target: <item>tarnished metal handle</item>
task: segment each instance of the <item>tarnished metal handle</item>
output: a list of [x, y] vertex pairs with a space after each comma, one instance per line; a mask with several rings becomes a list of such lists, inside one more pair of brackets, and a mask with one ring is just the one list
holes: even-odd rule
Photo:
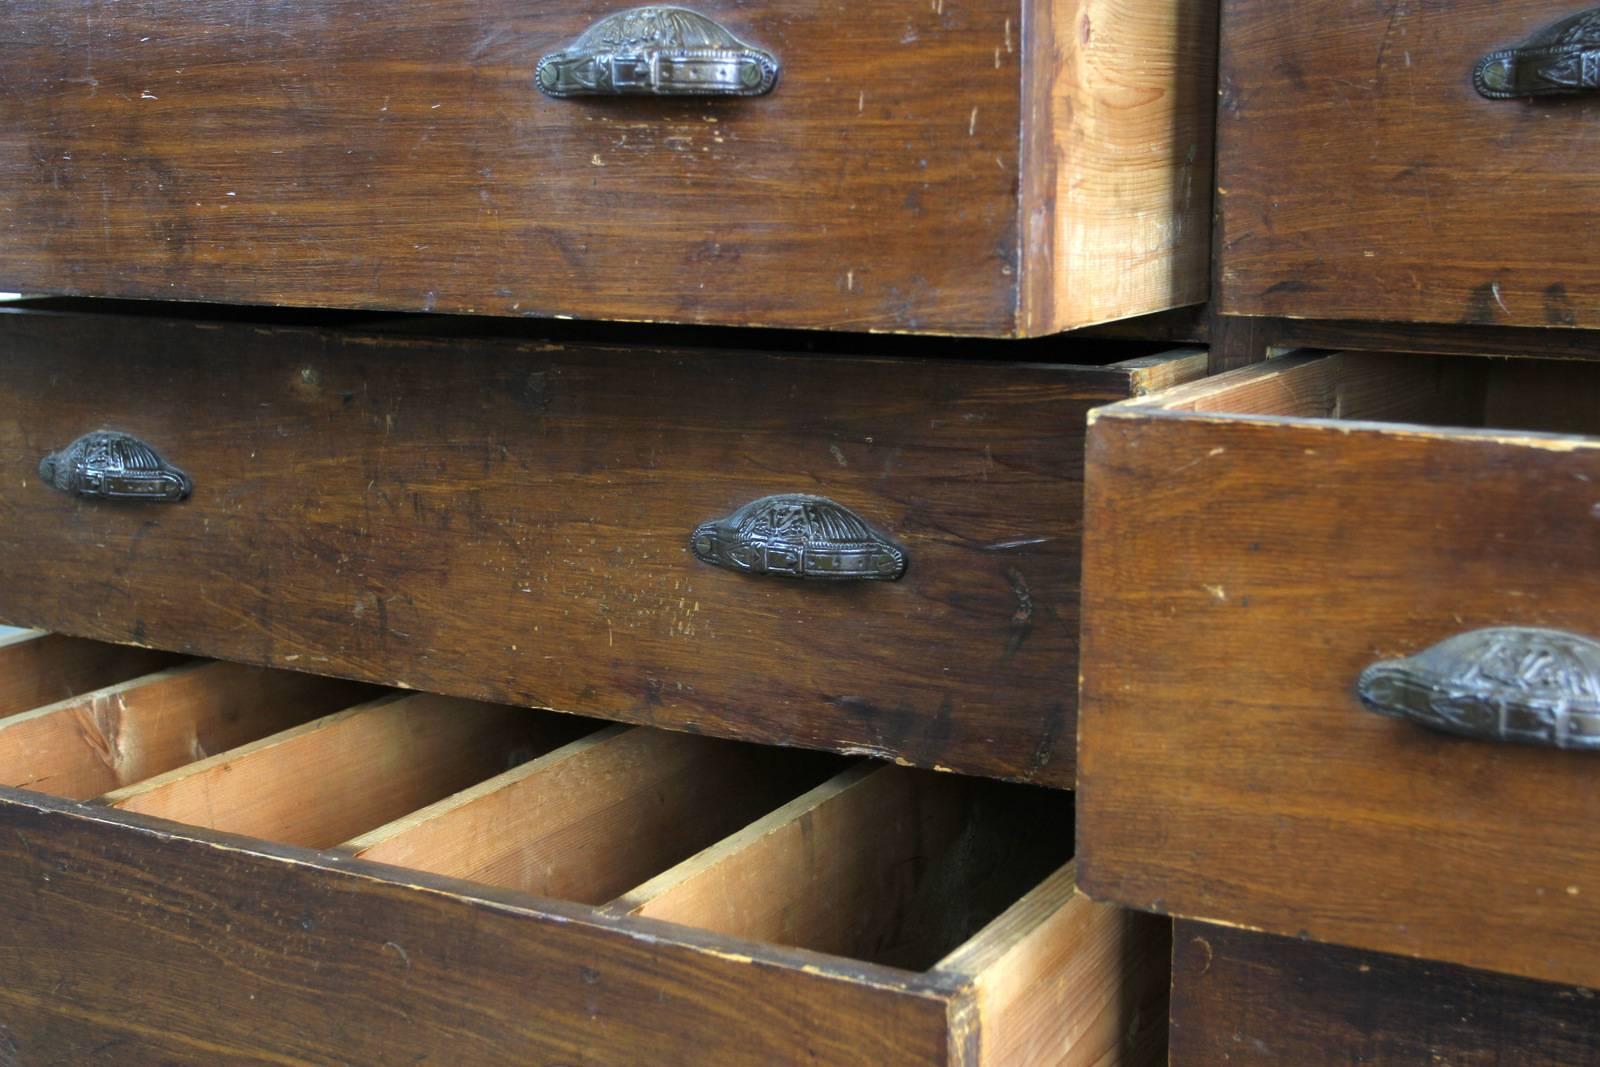
[[594, 24], [565, 50], [543, 56], [536, 69], [538, 87], [549, 96], [620, 95], [757, 96], [772, 91], [780, 69], [774, 55], [744, 43], [712, 19], [685, 8], [648, 6], [617, 13]]
[[1480, 59], [1474, 71], [1474, 84], [1480, 94], [1491, 99], [1586, 93], [1600, 90], [1600, 8], [1593, 8], [1567, 18], [1534, 34], [1518, 46], [1491, 52]]
[[1506, 627], [1475, 630], [1455, 636], [1411, 657], [1375, 663], [1362, 673], [1356, 687], [1361, 701], [1371, 711], [1466, 737], [1567, 749], [1600, 751], [1600, 642], [1567, 632], [1542, 628]]
[[193, 485], [185, 473], [163, 459], [146, 443], [128, 434], [111, 431], [97, 431], [80, 437], [64, 448], [42, 457], [38, 469], [40, 478], [46, 485], [63, 492], [90, 499], [176, 502], [188, 498]]
[[798, 494], [767, 496], [744, 505], [725, 517], [701, 524], [691, 535], [690, 549], [700, 561], [744, 573], [806, 579], [894, 581], [904, 574], [908, 564], [906, 551], [850, 509], [823, 497]]

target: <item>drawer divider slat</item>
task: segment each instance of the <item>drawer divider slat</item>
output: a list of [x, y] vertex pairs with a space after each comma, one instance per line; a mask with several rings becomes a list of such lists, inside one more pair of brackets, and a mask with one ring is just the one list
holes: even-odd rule
[[139, 647], [115, 645], [35, 630], [0, 638], [0, 717], [20, 713], [181, 663], [185, 656]]

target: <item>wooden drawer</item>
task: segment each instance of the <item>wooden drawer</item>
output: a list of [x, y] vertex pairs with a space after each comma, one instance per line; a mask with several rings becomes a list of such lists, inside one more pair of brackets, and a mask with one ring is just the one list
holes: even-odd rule
[[[1285, 358], [1099, 412], [1090, 426], [1079, 813], [1083, 884], [1096, 896], [1181, 915], [1578, 985], [1600, 986], [1600, 762], [1600, 753], [1461, 737], [1366, 711], [1358, 691], [1389, 706], [1409, 692], [1420, 717], [1483, 736], [1593, 744], [1595, 680], [1583, 639], [1600, 637], [1595, 561], [1600, 557], [1600, 374], [1593, 363], [1345, 354]], [[1428, 662], [1366, 670], [1490, 628], [1494, 636], [1438, 652]], [[1547, 628], [1582, 636], [1576, 641], [1505, 628]]]
[[[1073, 777], [1083, 427], [1087, 408], [1202, 369], [1205, 356], [1190, 352], [1104, 368], [454, 341], [256, 327], [25, 313], [0, 316], [6, 359], [0, 374], [0, 620], [70, 634], [746, 739], [882, 755], [921, 765], [1067, 786]], [[861, 517], [904, 555], [899, 581], [828, 581], [814, 576], [823, 565], [858, 566], [847, 550], [824, 551], [833, 516], [814, 514], [806, 581], [704, 563], [697, 528], [775, 493], [825, 497]], [[90, 431], [131, 433], [184, 473], [191, 492], [182, 502], [89, 500], [40, 480], [40, 460]], [[722, 529], [722, 550], [766, 543], [772, 570], [784, 569], [781, 511], [760, 511], [754, 533]]]
[[[0, 286], [34, 292], [258, 303], [998, 335], [1041, 334], [1206, 299], [1216, 5], [1202, 0], [894, 0], [866, 6], [841, 0], [769, 4], [707, 0], [695, 9], [782, 67], [771, 94], [754, 98], [662, 96], [551, 98], [535, 85], [540, 57], [564, 51], [626, 3], [429, 0], [399, 6], [380, 19], [355, 0], [197, 7], [181, 0], [129, 6], [107, 0], [25, 0], [9, 5], [0, 74]], [[705, 32], [680, 15], [619, 25], [615, 50], [651, 53], [639, 33], [661, 31], [664, 51]]]
[[[1564, 327], [1600, 327], [1600, 251], [1583, 249], [1600, 180], [1585, 151], [1600, 124], [1600, 99], [1580, 96], [1490, 100], [1475, 88], [1475, 69], [1488, 54], [1512, 48], [1592, 6], [1581, 0], [1442, 0], [1425, 4], [1357, 4], [1339, 0], [1224, 0], [1219, 117], [1220, 305], [1229, 314]], [[1589, 29], [1570, 40], [1570, 48], [1595, 50], [1600, 44], [1600, 20], [1591, 16]]]
[[1446, 1064], [1456, 1067], [1590, 1067], [1600, 1064], [1600, 993], [1462, 968], [1188, 922], [1175, 923], [1170, 1062], [1179, 1066], [1221, 1064], [1254, 1067], [1372, 1064]]
[[9, 905], [0, 945], [0, 1045], [16, 1062], [533, 1063], [1149, 1064], [1164, 1062], [1166, 923], [1090, 902], [1073, 887], [1070, 794], [418, 694], [353, 692], [350, 683], [199, 661], [0, 720], [0, 889]]

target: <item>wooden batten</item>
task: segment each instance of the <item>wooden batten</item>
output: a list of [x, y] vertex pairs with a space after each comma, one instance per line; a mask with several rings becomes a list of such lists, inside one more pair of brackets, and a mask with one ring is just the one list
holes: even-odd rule
[[13, 715], [182, 662], [183, 656], [139, 647], [116, 645], [53, 634], [29, 631], [0, 638], [0, 716]]
[[373, 695], [372, 687], [344, 681], [207, 661], [156, 672], [0, 720], [0, 783], [84, 801], [354, 704]]
[[104, 796], [102, 802], [121, 809], [288, 844], [329, 848], [504, 770], [509, 764], [537, 756], [594, 727], [592, 721], [431, 695], [390, 695], [231, 750]]
[[[1005, 905], [1056, 865], [1035, 844], [1013, 848], [1017, 827], [1002, 817], [1008, 787], [899, 768], [868, 765], [849, 770], [625, 895], [611, 909], [729, 934], [914, 969], [929, 967], [1005, 906], [983, 914], [978, 890], [1008, 883]], [[1070, 812], [1069, 798], [1028, 790], [1044, 812], [1059, 804]], [[1061, 842], [1070, 842], [1070, 814], [1057, 834]]]
[[768, 749], [704, 737], [617, 726], [595, 733], [353, 840], [344, 846], [363, 858], [567, 900], [601, 904], [707, 846], [816, 783], [841, 764], [838, 759], [789, 750]]

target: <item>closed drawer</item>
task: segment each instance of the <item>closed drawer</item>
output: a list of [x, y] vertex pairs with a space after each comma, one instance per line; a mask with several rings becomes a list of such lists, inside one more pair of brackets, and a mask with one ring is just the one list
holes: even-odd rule
[[[1225, 0], [1219, 112], [1220, 305], [1229, 314], [1590, 328], [1600, 325], [1600, 254], [1573, 236], [1587, 231], [1600, 181], [1585, 154], [1600, 121], [1593, 85], [1578, 95], [1491, 99], [1475, 89], [1475, 72], [1489, 57], [1522, 47], [1519, 81], [1547, 90], [1568, 79], [1595, 82], [1600, 66], [1600, 11], [1580, 0], [1453, 0], [1424, 4], [1353, 4], [1338, 0]], [[1495, 59], [1492, 80], [1507, 68]]]
[[1175, 925], [1171, 1058], [1173, 1064], [1226, 1064], [1252, 1067], [1367, 1064], [1448, 1064], [1466, 1067], [1592, 1067], [1600, 1062], [1600, 993], [1452, 966], [1181, 921]]
[[[90, 1062], [114, 1046], [116, 1062], [720, 1063], [1005, 1064], [1164, 1062], [1166, 924], [1088, 901], [1073, 887], [1069, 794], [419, 694], [352, 692], [348, 683], [215, 662], [193, 662], [0, 720], [0, 882], [11, 909], [0, 951], [4, 1046], [19, 1061]], [[106, 766], [106, 751], [141, 754], [143, 766]]]
[[[1087, 408], [1202, 368], [1195, 352], [1102, 368], [449, 341], [146, 320], [19, 314], [0, 317], [7, 357], [0, 375], [0, 618], [18, 625], [484, 699], [771, 742], [867, 753], [975, 773], [1070, 786], [1073, 769], [1083, 425]], [[96, 488], [83, 456], [62, 456], [65, 445], [102, 430], [131, 435], [181, 474], [148, 471]], [[53, 481], [40, 478], [41, 459], [55, 455]], [[113, 490], [145, 499], [95, 498]]]
[[1586, 363], [1346, 354], [1282, 359], [1100, 412], [1090, 428], [1079, 816], [1083, 881], [1096, 896], [1192, 917], [1573, 984], [1600, 986], [1600, 828], [1600, 753], [1552, 747], [1595, 743], [1594, 639], [1600, 639], [1594, 563], [1600, 551], [1600, 373]]
[[[200, 10], [180, 0], [130, 7], [107, 0], [32, 0], [8, 6], [8, 37], [0, 57], [0, 287], [36, 292], [282, 304], [999, 335], [1041, 334], [1206, 299], [1215, 6], [1203, 0], [975, 0], [756, 4], [719, 0], [617, 20], [627, 3], [425, 0], [372, 19], [369, 4], [346, 0]], [[754, 97], [634, 96], [549, 97], [537, 85], [540, 57], [574, 53], [594, 71], [609, 56], [664, 63], [685, 47], [716, 45], [724, 31], [780, 67], [770, 94]]]

